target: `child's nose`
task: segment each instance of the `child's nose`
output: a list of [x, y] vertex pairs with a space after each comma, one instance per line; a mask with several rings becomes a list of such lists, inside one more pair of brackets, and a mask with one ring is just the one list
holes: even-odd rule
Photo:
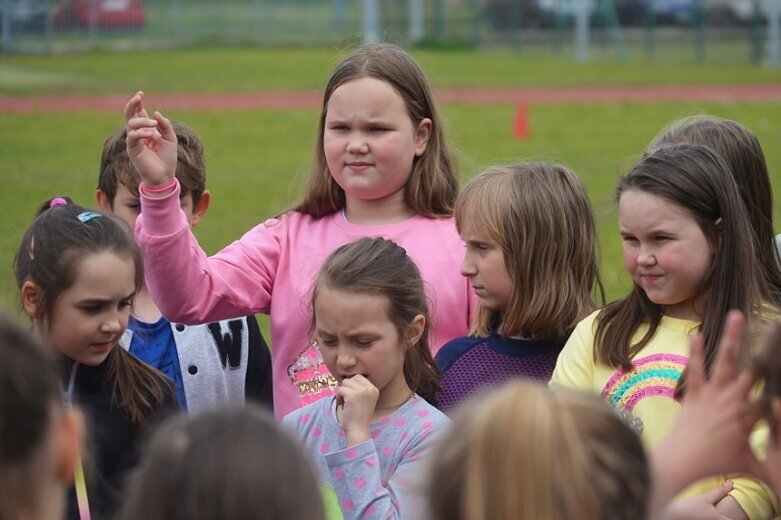
[[122, 326], [120, 318], [118, 314], [113, 314], [104, 320], [101, 326], [101, 331], [111, 333], [118, 332]]
[[351, 135], [348, 142], [347, 147], [347, 151], [350, 153], [364, 153], [368, 152], [368, 145], [364, 136], [360, 133], [356, 132]]
[[345, 350], [341, 350], [337, 355], [337, 366], [341, 369], [347, 369], [353, 366], [356, 360], [353, 354]]
[[641, 246], [638, 251], [637, 259], [637, 263], [641, 265], [650, 265], [655, 263], [655, 259], [654, 252], [650, 248]]
[[469, 255], [465, 255], [460, 268], [460, 272], [462, 276], [467, 277], [474, 275], [476, 271], [475, 272], [474, 264], [468, 256]]

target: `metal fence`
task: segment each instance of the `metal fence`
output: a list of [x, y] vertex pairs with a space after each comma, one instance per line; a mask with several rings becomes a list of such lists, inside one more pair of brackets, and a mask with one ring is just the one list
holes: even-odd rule
[[690, 42], [695, 56], [704, 61], [708, 41], [739, 41], [746, 47], [745, 58], [778, 65], [778, 22], [781, 0], [0, 0], [0, 41], [3, 52], [57, 52], [96, 49], [134, 49], [166, 47], [196, 43], [248, 43], [266, 45], [341, 45], [363, 41], [391, 41], [403, 44], [420, 43], [475, 46], [538, 46], [571, 51], [576, 59], [586, 60], [592, 47], [608, 48], [621, 56], [632, 46], [652, 55], [660, 44], [676, 39]]

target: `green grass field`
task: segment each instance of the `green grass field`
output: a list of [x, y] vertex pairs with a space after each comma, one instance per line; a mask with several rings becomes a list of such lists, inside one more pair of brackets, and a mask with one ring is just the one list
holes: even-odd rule
[[[462, 179], [466, 181], [483, 167], [525, 159], [548, 159], [565, 163], [579, 173], [589, 192], [598, 219], [603, 256], [603, 275], [610, 299], [624, 294], [627, 283], [621, 262], [612, 193], [617, 175], [625, 173], [646, 145], [663, 126], [679, 116], [703, 112], [736, 119], [756, 132], [765, 149], [774, 186], [781, 186], [781, 105], [774, 103], [706, 104], [688, 103], [546, 104], [530, 108], [531, 136], [523, 141], [515, 140], [510, 131], [516, 107], [509, 105], [473, 105], [449, 104], [442, 107], [450, 140], [456, 149]], [[195, 49], [163, 52], [0, 57], [0, 94], [41, 93], [130, 93], [143, 87], [153, 99], [155, 92], [222, 92], [270, 89], [320, 89], [343, 52], [332, 49], [235, 49]], [[166, 114], [189, 124], [202, 138], [207, 149], [208, 186], [215, 197], [208, 216], [196, 231], [205, 249], [212, 253], [258, 222], [288, 207], [297, 198], [312, 156], [317, 109], [206, 112], [184, 111]], [[16, 308], [16, 293], [11, 273], [12, 258], [22, 233], [32, 219], [37, 204], [52, 195], [66, 193], [85, 205], [92, 204], [102, 141], [123, 123], [120, 104], [115, 112], [1, 114], [0, 119], [0, 169], [5, 188], [0, 193], [4, 232], [0, 236], [0, 306]], [[551, 56], [536, 58], [504, 52], [481, 52], [426, 50], [414, 52], [436, 87], [469, 86], [719, 83], [777, 83], [778, 72], [745, 65], [732, 68], [676, 62], [668, 66], [642, 60], [623, 63], [604, 59], [588, 65], [576, 65], [567, 59]]]

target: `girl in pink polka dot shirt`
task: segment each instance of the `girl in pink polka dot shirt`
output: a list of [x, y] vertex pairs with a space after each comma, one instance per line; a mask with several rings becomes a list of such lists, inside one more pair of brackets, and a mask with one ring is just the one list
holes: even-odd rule
[[283, 423], [295, 431], [314, 460], [322, 482], [336, 494], [345, 519], [360, 518], [425, 518], [427, 514], [424, 484], [421, 480], [429, 452], [450, 421], [432, 405], [439, 392], [439, 375], [428, 348], [429, 318], [425, 293], [418, 269], [405, 250], [393, 242], [380, 238], [364, 238], [336, 249], [321, 268], [313, 293], [312, 302], [317, 343], [327, 367], [340, 384], [337, 393], [295, 411], [284, 418]]

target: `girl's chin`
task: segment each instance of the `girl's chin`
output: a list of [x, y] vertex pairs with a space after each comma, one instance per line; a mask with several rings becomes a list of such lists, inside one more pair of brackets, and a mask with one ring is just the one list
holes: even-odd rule
[[107, 358], [111, 351], [112, 347], [110, 347], [106, 349], [105, 348], [105, 352], [96, 352], [90, 355], [84, 356], [78, 361], [82, 364], [89, 366], [97, 366], [103, 363]]

